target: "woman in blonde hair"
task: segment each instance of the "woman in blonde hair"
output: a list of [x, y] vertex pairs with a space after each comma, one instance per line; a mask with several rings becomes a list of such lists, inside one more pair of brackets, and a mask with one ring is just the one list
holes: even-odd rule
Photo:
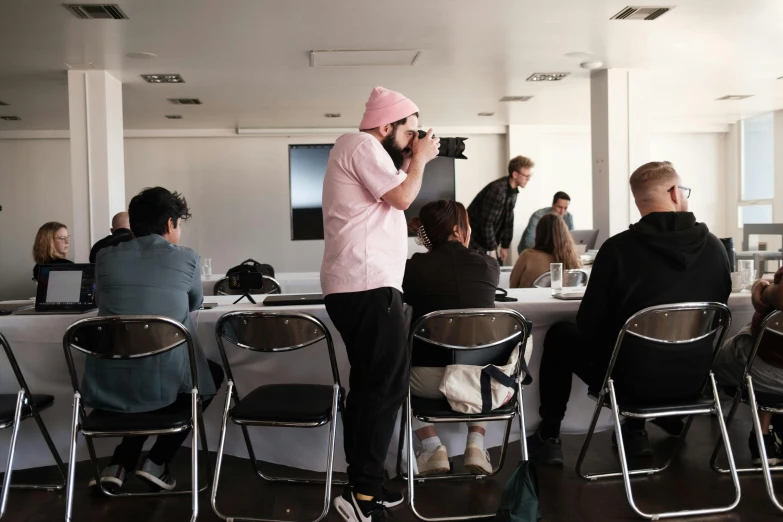
[[530, 288], [538, 276], [550, 271], [550, 263], [562, 263], [564, 270], [576, 269], [582, 266], [579, 256], [575, 250], [573, 240], [566, 224], [562, 218], [555, 214], [549, 214], [541, 218], [536, 228], [535, 243], [534, 248], [524, 250], [516, 262], [512, 271], [510, 282], [510, 288]]
[[37, 281], [41, 265], [64, 263], [73, 263], [66, 258], [69, 248], [70, 238], [66, 225], [58, 222], [47, 222], [38, 229], [33, 248], [33, 258], [36, 264], [33, 270], [33, 279]]

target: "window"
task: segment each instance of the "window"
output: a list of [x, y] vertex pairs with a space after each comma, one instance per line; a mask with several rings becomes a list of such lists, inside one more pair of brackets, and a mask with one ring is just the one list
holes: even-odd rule
[[774, 118], [773, 113], [768, 113], [742, 121], [742, 165], [739, 209], [738, 216], [738, 225], [741, 229], [746, 224], [756, 223], [760, 224], [773, 222], [772, 206], [774, 193]]

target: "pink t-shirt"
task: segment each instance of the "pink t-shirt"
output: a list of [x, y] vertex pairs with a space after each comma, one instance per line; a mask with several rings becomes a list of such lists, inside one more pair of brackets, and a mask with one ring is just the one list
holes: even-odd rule
[[407, 227], [404, 212], [393, 207], [380, 198], [403, 182], [408, 174], [396, 169], [390, 156], [376, 138], [364, 132], [345, 134], [339, 138], [331, 152], [325, 175], [323, 189], [323, 209], [325, 248], [321, 271], [322, 294], [357, 292], [386, 287], [401, 289], [407, 255]]

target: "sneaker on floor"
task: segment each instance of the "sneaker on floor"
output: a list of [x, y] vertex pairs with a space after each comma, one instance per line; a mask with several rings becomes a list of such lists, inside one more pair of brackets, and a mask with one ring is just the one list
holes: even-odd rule
[[563, 460], [562, 442], [560, 438], [543, 439], [538, 430], [532, 435], [526, 438], [530, 460], [538, 464], [550, 466], [563, 466]]
[[417, 457], [418, 476], [424, 476], [448, 473], [450, 471], [450, 467], [447, 452], [445, 446], [439, 445], [434, 452], [422, 452]]
[[[767, 461], [770, 466], [775, 466], [783, 462], [783, 458], [781, 458], [781, 451], [779, 447], [776, 443], [775, 436], [771, 433], [762, 435], [767, 456]], [[755, 465], [761, 465], [761, 457], [755, 433], [751, 430], [748, 443], [751, 455], [751, 462]]]
[[345, 488], [343, 494], [334, 500], [334, 506], [338, 514], [347, 522], [385, 522], [387, 514], [390, 510], [378, 499], [374, 499], [370, 501], [363, 501], [356, 498], [353, 490], [349, 488]]
[[464, 456], [464, 465], [473, 475], [488, 475], [492, 473], [493, 469], [488, 451], [474, 444], [467, 444]]
[[[110, 465], [101, 472], [100, 482], [105, 489], [111, 493], [115, 492], [121, 488], [126, 478], [126, 470], [122, 467], [118, 465]], [[89, 483], [89, 487], [95, 487], [97, 484], [95, 479], [92, 479]]]
[[142, 479], [155, 488], [170, 491], [176, 487], [176, 481], [171, 475], [168, 464], [158, 465], [149, 459], [145, 459], [140, 469], [136, 470], [135, 474]]
[[393, 508], [398, 506], [404, 502], [405, 498], [403, 494], [399, 492], [390, 491], [383, 486], [381, 486], [381, 494], [378, 498], [379, 502], [387, 508]]
[[[649, 440], [646, 430], [631, 430], [623, 428], [622, 430], [625, 453], [627, 457], [638, 458], [646, 458], [654, 456], [654, 452]], [[612, 443], [616, 448], [617, 442], [616, 433], [612, 432]]]

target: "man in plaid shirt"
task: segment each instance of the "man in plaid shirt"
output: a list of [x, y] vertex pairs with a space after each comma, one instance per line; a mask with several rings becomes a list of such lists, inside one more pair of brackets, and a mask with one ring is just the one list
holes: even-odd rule
[[506, 260], [513, 235], [514, 209], [516, 202], [519, 187], [524, 188], [532, 176], [531, 170], [534, 166], [534, 162], [530, 159], [523, 156], [518, 156], [509, 161], [508, 176], [492, 182], [485, 186], [474, 199], [468, 208], [468, 212], [472, 231], [470, 247], [474, 249], [487, 253], [494, 257], [498, 257], [502, 263]]

